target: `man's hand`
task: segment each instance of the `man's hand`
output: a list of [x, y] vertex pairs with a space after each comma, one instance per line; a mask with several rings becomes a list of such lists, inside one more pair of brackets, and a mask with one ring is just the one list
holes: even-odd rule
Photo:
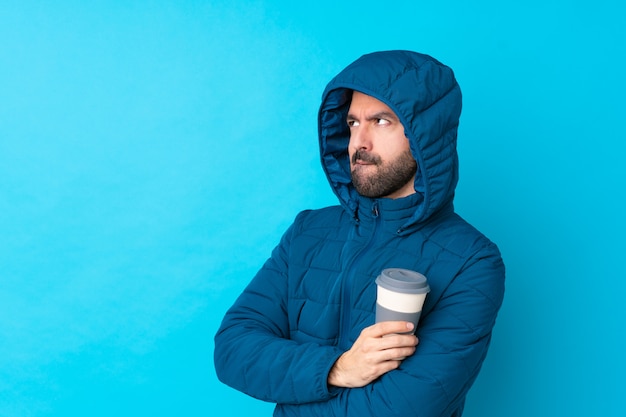
[[382, 322], [366, 328], [362, 332], [351, 348], [339, 357], [329, 373], [328, 384], [332, 386], [352, 388], [365, 386], [387, 372], [398, 368], [403, 358], [412, 355], [415, 351], [418, 340], [414, 334], [398, 334], [413, 330], [413, 323], [401, 321], [391, 321], [389, 322]]

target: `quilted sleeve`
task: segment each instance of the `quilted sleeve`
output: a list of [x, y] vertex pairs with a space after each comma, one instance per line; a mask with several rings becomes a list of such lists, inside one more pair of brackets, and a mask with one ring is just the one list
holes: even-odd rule
[[434, 307], [423, 319], [418, 330], [419, 345], [415, 353], [404, 361], [399, 368], [384, 375], [372, 384], [356, 389], [341, 389], [338, 395], [325, 401], [298, 405], [280, 404], [274, 416], [365, 417], [406, 416], [425, 417], [447, 417], [460, 415], [466, 394], [474, 381], [486, 356], [496, 316], [502, 302], [504, 291], [504, 265], [497, 249], [493, 244], [482, 249], [471, 258], [454, 278]]
[[302, 403], [326, 400], [333, 396], [327, 388], [327, 376], [331, 367], [342, 352], [338, 348], [331, 346], [322, 346], [312, 343], [299, 343], [289, 340], [289, 334], [287, 314], [287, 260], [291, 238], [297, 228], [297, 219], [282, 238], [280, 243], [273, 251], [271, 256], [226, 314], [215, 338], [214, 362], [217, 375], [222, 382], [253, 397], [266, 401], [280, 403]]

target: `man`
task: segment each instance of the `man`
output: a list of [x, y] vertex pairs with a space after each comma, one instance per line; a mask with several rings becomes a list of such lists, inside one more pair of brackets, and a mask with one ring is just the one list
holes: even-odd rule
[[[276, 403], [275, 416], [461, 416], [467, 392], [475, 379], [486, 354], [504, 291], [504, 266], [497, 247], [453, 211], [453, 197], [458, 178], [456, 139], [461, 107], [461, 92], [451, 69], [428, 56], [406, 51], [390, 51], [364, 55], [331, 80], [323, 95], [319, 116], [319, 135], [322, 164], [330, 184], [342, 205], [300, 213], [282, 238], [272, 255], [227, 313], [215, 338], [215, 364], [218, 377], [225, 383], [256, 398]], [[388, 267], [408, 268], [426, 275], [430, 288], [417, 330], [408, 322], [374, 323], [376, 291], [375, 278]]]

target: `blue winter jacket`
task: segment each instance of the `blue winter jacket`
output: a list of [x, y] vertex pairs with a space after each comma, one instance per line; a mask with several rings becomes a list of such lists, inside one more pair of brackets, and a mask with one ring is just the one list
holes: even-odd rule
[[[215, 339], [215, 365], [218, 377], [227, 384], [254, 397], [277, 404], [274, 416], [364, 417], [407, 416], [461, 416], [467, 392], [474, 381], [485, 357], [504, 291], [504, 266], [497, 247], [453, 211], [453, 197], [458, 178], [456, 139], [461, 107], [461, 91], [451, 70], [431, 57], [407, 51], [389, 51], [362, 56], [332, 80], [324, 92], [318, 120], [322, 166], [341, 205], [300, 213], [264, 265], [224, 317]], [[382, 269], [390, 267], [409, 268], [427, 276], [430, 288], [417, 331], [419, 342], [415, 353], [403, 361], [401, 366], [362, 388], [339, 388], [327, 386], [328, 372], [341, 354], [349, 349], [364, 328], [374, 324], [376, 290], [375, 279]], [[349, 137], [346, 115], [352, 90], [361, 91], [387, 104], [401, 120], [419, 169], [415, 180], [416, 194], [400, 199], [371, 199], [360, 196], [351, 184], [347, 148]]]

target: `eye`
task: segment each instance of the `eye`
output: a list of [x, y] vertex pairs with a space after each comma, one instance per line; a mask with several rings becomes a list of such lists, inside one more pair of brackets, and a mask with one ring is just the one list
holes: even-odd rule
[[347, 123], [349, 127], [355, 127], [359, 125], [359, 122], [355, 120], [351, 119], [352, 120], [348, 120]]
[[380, 118], [375, 120], [378, 125], [386, 125], [390, 124], [390, 121], [386, 119]]

